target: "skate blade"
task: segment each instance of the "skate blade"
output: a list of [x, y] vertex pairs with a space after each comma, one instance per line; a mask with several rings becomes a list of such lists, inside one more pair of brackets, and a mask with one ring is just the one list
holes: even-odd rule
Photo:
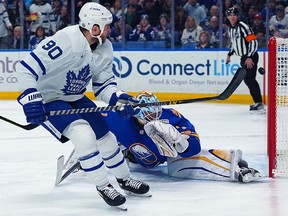
[[243, 178], [243, 183], [247, 183], [252, 181], [253, 179], [253, 175], [251, 173], [247, 173]]
[[252, 115], [262, 115], [266, 114], [266, 110], [251, 110], [250, 113]]
[[128, 191], [124, 190], [124, 193], [127, 195], [133, 196], [144, 197], [153, 197], [151, 196], [153, 195], [148, 192], [144, 194], [138, 194]]
[[123, 211], [127, 211], [128, 210], [126, 206], [123, 204], [122, 205], [116, 206], [114, 206], [114, 207]]

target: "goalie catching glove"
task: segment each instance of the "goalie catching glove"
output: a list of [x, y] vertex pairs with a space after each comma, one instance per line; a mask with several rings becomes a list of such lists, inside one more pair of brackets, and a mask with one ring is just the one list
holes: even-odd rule
[[43, 103], [43, 99], [41, 93], [37, 91], [38, 90], [34, 88], [30, 88], [26, 90], [17, 98], [17, 101], [23, 106], [24, 114], [25, 112], [27, 122], [29, 122], [33, 124], [39, 124], [43, 123], [46, 119], [46, 116]]
[[190, 143], [186, 140], [190, 137], [188, 135], [180, 134], [178, 130], [173, 126], [169, 124], [167, 124], [157, 120], [158, 121], [152, 121], [148, 123], [144, 126], [144, 129], [146, 133], [153, 141], [156, 145], [161, 155], [169, 157], [177, 157], [178, 153], [182, 153], [188, 148], [189, 144]]

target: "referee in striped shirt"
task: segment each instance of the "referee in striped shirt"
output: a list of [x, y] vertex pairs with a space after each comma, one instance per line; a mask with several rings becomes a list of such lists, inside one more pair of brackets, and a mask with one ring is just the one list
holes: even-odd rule
[[230, 23], [228, 33], [231, 41], [230, 50], [227, 56], [226, 61], [227, 65], [230, 61], [230, 57], [234, 54], [241, 57], [241, 61], [240, 63], [241, 67], [247, 69], [247, 74], [244, 80], [245, 84], [248, 86], [249, 90], [254, 102], [254, 104], [250, 106], [250, 111], [264, 114], [266, 111], [264, 105], [262, 101], [261, 91], [258, 83], [256, 79], [257, 65], [259, 57], [257, 52], [258, 44], [256, 37], [251, 28], [245, 23], [237, 19], [239, 13], [237, 7], [232, 7], [227, 10], [226, 14], [228, 19]]

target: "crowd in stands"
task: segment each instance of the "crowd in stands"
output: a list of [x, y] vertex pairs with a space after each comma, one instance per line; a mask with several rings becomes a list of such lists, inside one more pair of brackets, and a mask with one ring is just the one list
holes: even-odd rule
[[[171, 37], [176, 47], [202, 49], [213, 48], [219, 48], [219, 41], [223, 41], [222, 48], [229, 47], [229, 39], [227, 35], [227, 22], [226, 13], [227, 8], [233, 6], [237, 7], [240, 12], [239, 17], [252, 28], [257, 38], [260, 48], [267, 47], [266, 41], [267, 37], [275, 36], [277, 37], [288, 38], [288, 0], [268, 0], [268, 6], [264, 0], [174, 0], [175, 10], [175, 19], [171, 20], [171, 0], [125, 0], [125, 4], [120, 0], [94, 0], [109, 9], [113, 15], [113, 22], [111, 25], [111, 31], [110, 40], [114, 43], [121, 43], [125, 37], [126, 42], [133, 41], [162, 41], [168, 49], [171, 45]], [[75, 14], [71, 14], [71, 1], [65, 0], [24, 0], [25, 4], [21, 5], [22, 0], [0, 0], [0, 49], [20, 49], [21, 28], [23, 28], [24, 36], [24, 49], [34, 49], [40, 41], [59, 30], [79, 21], [78, 14], [82, 5], [90, 1], [82, 0], [75, 0]], [[22, 25], [20, 18], [21, 13], [24, 17], [24, 25]], [[220, 11], [218, 2], [222, 2], [222, 11]], [[266, 20], [267, 8], [269, 8], [268, 18]], [[73, 23], [71, 17], [74, 17]], [[268, 31], [265, 30], [268, 25]], [[269, 35], [265, 34], [269, 31]]]

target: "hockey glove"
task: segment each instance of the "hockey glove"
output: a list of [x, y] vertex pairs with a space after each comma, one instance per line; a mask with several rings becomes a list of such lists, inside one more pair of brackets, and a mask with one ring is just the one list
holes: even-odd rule
[[139, 103], [139, 101], [134, 99], [135, 98], [130, 97], [128, 100], [128, 104], [127, 104], [122, 107], [123, 108], [119, 110], [121, 115], [122, 115], [123, 118], [129, 118], [139, 113], [141, 109], [139, 107], [133, 108], [133, 105], [135, 105]]
[[126, 104], [137, 104], [140, 102], [132, 98], [132, 96], [127, 94], [126, 92], [120, 90], [118, 91], [113, 93], [109, 102], [110, 107], [111, 106], [115, 106], [117, 103]]
[[17, 98], [17, 101], [23, 106], [24, 114], [25, 112], [27, 122], [29, 122], [33, 124], [39, 124], [43, 123], [46, 119], [46, 117], [44, 107], [42, 100], [43, 100], [41, 93], [39, 92], [34, 88], [30, 88], [26, 90]]

